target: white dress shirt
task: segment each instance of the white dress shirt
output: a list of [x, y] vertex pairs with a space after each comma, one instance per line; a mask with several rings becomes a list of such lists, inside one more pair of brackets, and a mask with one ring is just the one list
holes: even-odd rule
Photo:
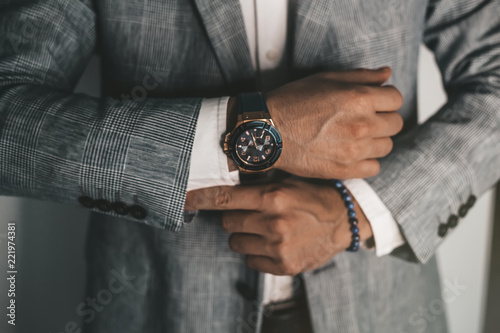
[[[227, 105], [229, 97], [220, 98], [205, 99], [202, 104], [197, 125], [192, 152], [188, 185], [188, 191], [206, 187], [225, 185], [239, 185], [238, 171], [228, 172], [227, 158], [219, 144], [221, 136], [226, 132], [226, 119]], [[256, 0], [257, 14], [254, 9], [254, 0], [240, 0], [251, 55], [254, 68], [256, 67], [256, 57], [255, 50], [258, 42], [260, 71], [272, 70], [278, 67], [285, 51], [285, 45], [287, 30], [288, 0]], [[345, 185], [357, 201], [359, 206], [369, 221], [374, 235], [376, 256], [380, 256], [388, 254], [397, 247], [403, 244], [404, 240], [398, 226], [391, 213], [380, 199], [373, 189], [362, 179], [351, 179], [344, 181]], [[264, 295], [264, 303], [275, 302], [292, 297], [292, 278], [288, 276], [276, 276], [269, 274], [265, 274]], [[258, 30], [258, 40], [256, 40], [255, 26]], [[255, 25], [256, 16], [259, 22]]]

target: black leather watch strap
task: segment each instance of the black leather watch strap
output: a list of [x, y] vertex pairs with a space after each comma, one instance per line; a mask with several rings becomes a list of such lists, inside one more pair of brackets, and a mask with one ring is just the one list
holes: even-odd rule
[[257, 111], [269, 113], [263, 94], [260, 92], [256, 92], [254, 93], [244, 93], [238, 95], [238, 114], [242, 114], [248, 112], [257, 112]]

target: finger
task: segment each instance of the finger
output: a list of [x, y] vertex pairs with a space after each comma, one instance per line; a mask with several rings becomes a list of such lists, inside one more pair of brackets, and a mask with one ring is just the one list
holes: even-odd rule
[[222, 218], [222, 226], [227, 232], [232, 233], [243, 233], [263, 235], [267, 234], [267, 229], [266, 225], [264, 221], [265, 217], [262, 213], [255, 211], [243, 211], [227, 211], [223, 213]]
[[390, 137], [386, 137], [384, 138], [378, 138], [372, 139], [370, 145], [369, 143], [370, 149], [370, 150], [366, 156], [364, 157], [367, 159], [381, 158], [389, 154], [392, 150], [393, 146], [393, 142], [391, 138]]
[[366, 87], [369, 93], [369, 96], [375, 111], [383, 112], [392, 111], [397, 111], [403, 104], [403, 97], [401, 93], [394, 86], [390, 85], [384, 85], [386, 86], [378, 87], [374, 86]]
[[294, 276], [300, 273], [304, 268], [299, 266], [289, 265], [291, 264], [286, 265], [270, 257], [265, 256], [253, 255], [249, 255], [246, 259], [246, 263], [248, 267], [264, 273], [269, 273], [275, 275], [283, 275]]
[[364, 160], [347, 165], [343, 165], [343, 166], [339, 168], [338, 175], [336, 178], [344, 179], [359, 178], [367, 178], [372, 177], [378, 174], [380, 170], [380, 162], [375, 159], [366, 159]]
[[399, 113], [395, 112], [384, 112], [380, 113], [376, 113], [373, 125], [372, 137], [377, 138], [387, 137], [395, 135], [403, 129], [404, 121], [402, 117]]
[[328, 72], [324, 73], [325, 77], [331, 79], [335, 81], [346, 83], [361, 84], [380, 85], [387, 81], [391, 75], [391, 68], [386, 66], [378, 69], [363, 69], [363, 68], [340, 72]]
[[231, 250], [237, 253], [251, 255], [261, 255], [270, 256], [268, 243], [263, 237], [259, 235], [240, 233], [232, 233], [229, 239], [229, 246]]
[[269, 257], [263, 256], [249, 255], [246, 259], [246, 263], [248, 267], [263, 273], [269, 273], [275, 275], [286, 275], [279, 266], [275, 260]]
[[186, 196], [185, 210], [236, 210], [240, 209], [251, 210], [258, 210], [261, 208], [262, 200], [262, 186], [222, 186], [206, 188], [188, 192]]

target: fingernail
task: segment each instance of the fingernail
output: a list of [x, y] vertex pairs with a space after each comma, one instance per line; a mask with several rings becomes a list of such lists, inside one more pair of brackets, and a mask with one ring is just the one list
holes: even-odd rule
[[389, 68], [389, 66], [384, 66], [380, 67], [374, 70], [377, 71], [381, 71], [385, 70]]

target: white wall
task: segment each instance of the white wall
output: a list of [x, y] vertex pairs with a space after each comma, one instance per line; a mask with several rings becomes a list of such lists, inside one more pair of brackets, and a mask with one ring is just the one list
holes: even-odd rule
[[[76, 206], [62, 205], [23, 199], [0, 197], [0, 253], [0, 269], [5, 273], [5, 240], [1, 234], [5, 232], [6, 223], [12, 219], [18, 222], [18, 298], [19, 307], [17, 332], [63, 332], [66, 322], [78, 319], [75, 312], [76, 305], [84, 300], [84, 241], [88, 211]], [[442, 275], [443, 285], [456, 279], [466, 288], [448, 305], [451, 333], [477, 333], [481, 331], [487, 264], [489, 260], [490, 231], [492, 223], [492, 192], [482, 197], [443, 245], [438, 254]], [[444, 99], [439, 77], [431, 56], [427, 51], [423, 50], [421, 61], [419, 102], [423, 119], [429, 116], [443, 103]], [[99, 90], [99, 85], [97, 81], [98, 63], [94, 58], [79, 86], [78, 90], [97, 95]], [[0, 279], [0, 306], [5, 309], [6, 284], [4, 279]], [[12, 332], [3, 319], [0, 322], [0, 332]]]

